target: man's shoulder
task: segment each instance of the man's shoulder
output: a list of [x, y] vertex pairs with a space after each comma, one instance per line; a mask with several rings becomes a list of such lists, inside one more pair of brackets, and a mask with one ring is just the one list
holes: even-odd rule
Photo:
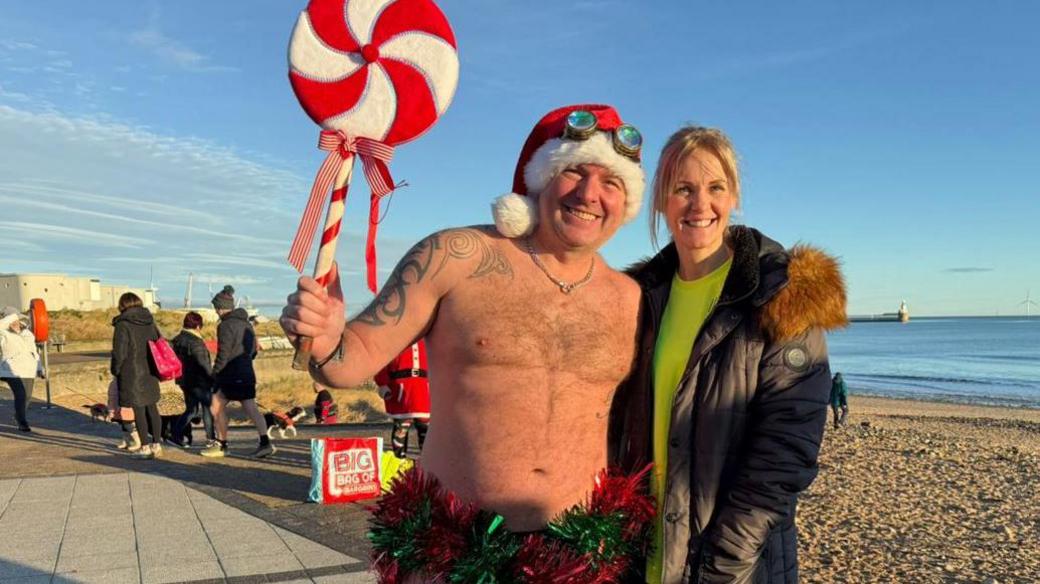
[[491, 225], [471, 225], [446, 228], [432, 233], [420, 242], [435, 241], [442, 246], [449, 244], [465, 248], [466, 244], [481, 242], [487, 245], [496, 245], [507, 240]]
[[415, 272], [415, 276], [425, 276], [428, 271], [431, 277], [448, 276], [451, 280], [481, 278], [486, 276], [499, 275], [512, 278], [513, 270], [505, 245], [509, 241], [502, 236], [491, 225], [475, 225], [444, 229], [433, 233], [418, 242], [402, 259], [398, 269]]
[[612, 286], [614, 286], [624, 301], [629, 301], [638, 302], [641, 292], [641, 288], [634, 278], [625, 272], [619, 271], [611, 267], [604, 261], [603, 263], [606, 268], [606, 273]]

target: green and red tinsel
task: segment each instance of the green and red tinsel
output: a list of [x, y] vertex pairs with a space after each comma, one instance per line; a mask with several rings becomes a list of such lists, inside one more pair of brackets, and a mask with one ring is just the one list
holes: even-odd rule
[[656, 505], [643, 486], [648, 467], [638, 474], [627, 477], [613, 471], [600, 473], [587, 501], [560, 514], [542, 532], [515, 534], [502, 527], [502, 517], [461, 502], [435, 479], [414, 466], [395, 481], [394, 486], [373, 508], [369, 537], [373, 546], [373, 564], [382, 584], [400, 584], [411, 574], [419, 574], [429, 579], [458, 584], [604, 584], [619, 581], [646, 553]]

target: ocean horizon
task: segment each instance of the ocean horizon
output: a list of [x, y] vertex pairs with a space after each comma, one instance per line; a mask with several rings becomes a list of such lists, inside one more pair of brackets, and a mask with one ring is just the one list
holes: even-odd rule
[[1040, 316], [958, 316], [914, 317], [908, 322], [853, 322], [847, 328], [827, 334], [832, 373], [841, 371], [847, 382], [851, 394], [972, 404], [1040, 408]]

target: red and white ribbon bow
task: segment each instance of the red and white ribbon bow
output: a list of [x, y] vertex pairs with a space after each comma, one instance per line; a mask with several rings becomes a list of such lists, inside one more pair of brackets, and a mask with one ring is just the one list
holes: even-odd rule
[[[313, 184], [309, 199], [288, 256], [289, 261], [299, 272], [303, 271], [322, 210], [323, 204], [344, 163], [353, 163], [352, 157], [356, 154], [361, 159], [367, 181], [371, 189], [369, 225], [366, 243], [367, 284], [371, 291], [376, 292], [376, 257], [375, 242], [378, 223], [379, 199], [395, 189], [388, 167], [395, 148], [378, 141], [365, 138], [354, 138], [341, 131], [321, 130], [319, 139], [318, 148], [330, 152], [319, 170]], [[323, 233], [322, 245], [327, 244], [326, 240], [338, 237], [339, 224]], [[342, 186], [344, 199], [349, 184]]]

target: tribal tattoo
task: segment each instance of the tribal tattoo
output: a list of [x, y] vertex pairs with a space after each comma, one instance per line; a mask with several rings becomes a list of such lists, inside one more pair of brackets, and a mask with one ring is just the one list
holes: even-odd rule
[[492, 273], [512, 277], [512, 269], [510, 264], [503, 254], [493, 247], [476, 231], [472, 229], [459, 229], [442, 233], [446, 235], [444, 243], [446, 251], [434, 275], [442, 269], [449, 259], [466, 260], [479, 253], [480, 260], [475, 270], [468, 278], [479, 278]]
[[[408, 251], [398, 264], [372, 303], [353, 320], [372, 326], [381, 326], [391, 322], [395, 324], [401, 321], [407, 306], [407, 287], [422, 282], [428, 275], [432, 280], [445, 266], [449, 260], [467, 260], [478, 253], [481, 259], [469, 278], [480, 278], [493, 273], [511, 278], [513, 274], [511, 265], [506, 257], [492, 246], [473, 229], [454, 229], [432, 234], [419, 242]], [[442, 249], [444, 251], [431, 274], [434, 258]]]

